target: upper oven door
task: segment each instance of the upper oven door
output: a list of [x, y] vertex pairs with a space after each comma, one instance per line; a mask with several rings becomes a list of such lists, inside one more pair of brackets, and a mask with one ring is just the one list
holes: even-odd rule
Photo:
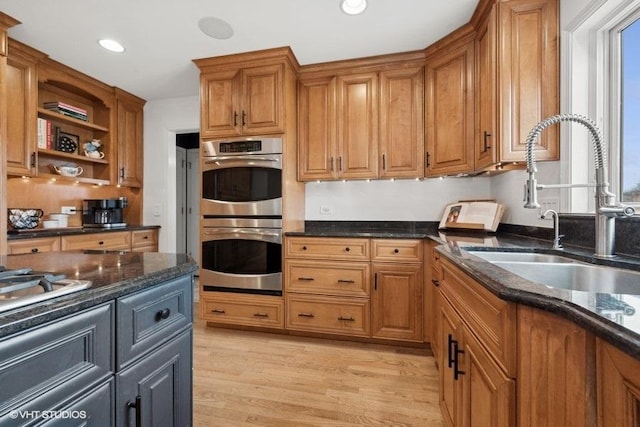
[[241, 154], [227, 155], [223, 154], [218, 156], [203, 157], [202, 164], [202, 215], [257, 216], [282, 216], [282, 154]]

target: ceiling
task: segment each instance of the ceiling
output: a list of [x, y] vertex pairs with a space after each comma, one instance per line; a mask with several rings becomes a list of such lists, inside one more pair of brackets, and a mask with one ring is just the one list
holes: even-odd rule
[[[0, 10], [23, 23], [9, 30], [9, 36], [47, 54], [52, 58], [111, 85], [116, 86], [148, 100], [198, 95], [198, 70], [192, 59], [285, 46], [290, 46], [301, 65], [330, 61], [422, 49], [469, 21], [478, 0], [368, 0], [369, 6], [362, 15], [349, 16], [339, 11], [339, 0], [54, 0], [0, 0]], [[204, 17], [217, 17], [229, 23], [235, 34], [225, 41], [208, 37], [199, 30], [198, 21]], [[121, 42], [127, 50], [122, 55], [106, 51], [96, 44], [99, 38], [112, 38]]]

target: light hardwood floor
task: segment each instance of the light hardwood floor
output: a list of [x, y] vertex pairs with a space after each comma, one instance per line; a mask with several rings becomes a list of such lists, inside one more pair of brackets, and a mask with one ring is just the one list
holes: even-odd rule
[[367, 344], [208, 327], [197, 319], [194, 325], [194, 371], [193, 376], [194, 426], [274, 426], [281, 427], [328, 426], [332, 427], [361, 425], [378, 426], [415, 426], [426, 427], [443, 425], [438, 402], [438, 381], [433, 359], [428, 350], [391, 346]]

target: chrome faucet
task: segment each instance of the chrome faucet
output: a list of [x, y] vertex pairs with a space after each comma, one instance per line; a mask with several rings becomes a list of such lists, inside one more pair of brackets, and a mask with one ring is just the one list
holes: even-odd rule
[[565, 236], [559, 234], [559, 218], [558, 213], [554, 210], [550, 209], [541, 214], [541, 219], [545, 219], [549, 213], [551, 214], [553, 221], [554, 232], [553, 249], [563, 249], [561, 242], [561, 238]]
[[537, 199], [537, 190], [547, 188], [585, 187], [585, 184], [571, 185], [538, 185], [535, 178], [537, 170], [534, 155], [533, 147], [542, 130], [552, 125], [565, 121], [571, 121], [581, 124], [587, 128], [592, 138], [595, 160], [595, 257], [608, 258], [615, 256], [615, 217], [629, 217], [635, 215], [635, 208], [616, 203], [615, 195], [608, 191], [608, 186], [606, 168], [606, 148], [603, 143], [600, 132], [594, 122], [584, 116], [572, 114], [561, 114], [544, 119], [534, 126], [526, 138], [526, 151], [527, 171], [529, 176], [525, 185], [525, 208], [540, 209]]

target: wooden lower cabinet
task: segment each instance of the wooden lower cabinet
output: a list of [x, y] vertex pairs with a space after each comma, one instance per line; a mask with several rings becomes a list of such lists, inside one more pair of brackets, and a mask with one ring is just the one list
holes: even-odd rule
[[366, 336], [370, 336], [370, 308], [368, 299], [330, 297], [295, 295], [287, 296], [287, 329], [332, 334]]
[[44, 237], [40, 238], [27, 239], [10, 241], [8, 243], [8, 254], [13, 255], [17, 254], [40, 253], [45, 252], [60, 251], [61, 243], [59, 237]]
[[597, 427], [636, 427], [640, 425], [640, 361], [605, 342], [599, 339], [596, 341], [597, 357], [597, 381], [598, 411]]
[[201, 291], [200, 296], [200, 314], [202, 319], [208, 322], [258, 327], [278, 328], [280, 329], [284, 327], [284, 314], [283, 310], [284, 304], [282, 297], [272, 296], [242, 294], [222, 292], [209, 292]]
[[64, 251], [68, 250], [89, 249], [122, 250], [131, 250], [131, 232], [125, 231], [120, 232], [95, 233], [84, 235], [70, 235], [61, 237], [61, 249]]
[[372, 337], [423, 342], [422, 329], [423, 300], [422, 295], [423, 285], [422, 264], [373, 263], [374, 285], [371, 295], [371, 309]]
[[131, 250], [135, 252], [158, 252], [158, 234], [157, 230], [149, 229], [147, 230], [136, 230], [131, 232]]

